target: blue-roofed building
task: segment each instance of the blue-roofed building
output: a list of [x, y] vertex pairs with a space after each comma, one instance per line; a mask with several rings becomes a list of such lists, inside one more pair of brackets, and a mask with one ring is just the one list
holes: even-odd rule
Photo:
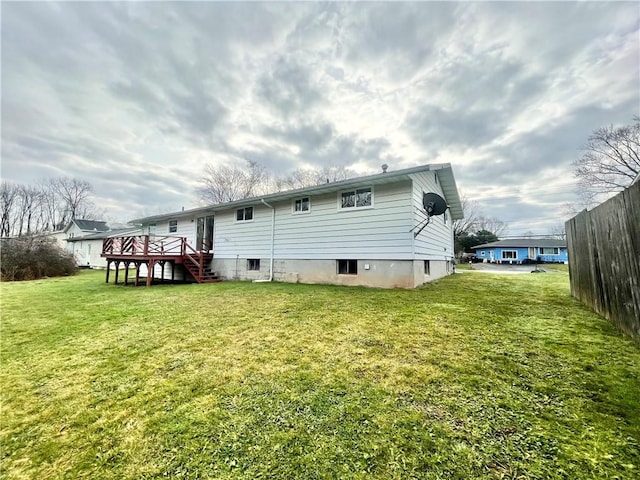
[[491, 263], [516, 264], [540, 262], [538, 263], [568, 263], [568, 257], [566, 241], [557, 239], [507, 239], [480, 245], [473, 247], [479, 260]]

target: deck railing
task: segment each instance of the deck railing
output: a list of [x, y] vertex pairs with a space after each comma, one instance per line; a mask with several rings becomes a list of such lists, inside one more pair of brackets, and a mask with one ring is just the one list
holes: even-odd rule
[[184, 237], [170, 236], [140, 235], [135, 236], [115, 237], [103, 239], [102, 255], [133, 256], [185, 256], [187, 247], [191, 248]]

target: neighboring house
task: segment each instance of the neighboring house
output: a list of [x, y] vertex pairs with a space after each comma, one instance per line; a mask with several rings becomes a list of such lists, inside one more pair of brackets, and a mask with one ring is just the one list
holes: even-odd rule
[[516, 264], [537, 262], [550, 263], [568, 263], [568, 258], [566, 241], [555, 239], [512, 239], [502, 240], [472, 247], [476, 252], [477, 259], [492, 263], [501, 263]]
[[101, 251], [101, 246], [97, 243], [93, 244], [89, 242], [77, 242], [78, 239], [91, 235], [107, 232], [110, 229], [105, 221], [100, 221], [80, 219], [72, 219], [63, 230], [64, 237], [66, 245], [65, 249], [74, 255], [77, 265], [81, 267], [91, 267], [92, 249], [97, 249], [96, 253], [99, 259], [99, 263], [106, 265], [105, 261], [98, 256]]
[[123, 229], [101, 231], [80, 235], [71, 236], [66, 239], [67, 247], [67, 251], [72, 252], [79, 267], [92, 268], [107, 268], [107, 260], [101, 256], [104, 239], [115, 236], [134, 235], [139, 235], [142, 233], [140, 228], [131, 227]]
[[[109, 262], [141, 263], [147, 262], [156, 276], [161, 262], [164, 279], [185, 267], [197, 281], [201, 281], [204, 262], [220, 279], [273, 280], [293, 282], [412, 288], [453, 272], [454, 247], [452, 222], [464, 216], [452, 169], [449, 164], [435, 164], [378, 174], [226, 203], [138, 219], [131, 221], [142, 225], [145, 241], [124, 237], [105, 243], [105, 256]], [[427, 218], [423, 206], [423, 194], [434, 192], [445, 198], [449, 208], [443, 215], [434, 216], [426, 227], [420, 231], [419, 224]], [[175, 248], [170, 255], [171, 238], [182, 237], [182, 247]], [[185, 255], [186, 250], [196, 252], [200, 255]], [[168, 261], [172, 268], [163, 269]]]
[[68, 239], [89, 234], [108, 231], [109, 229], [106, 222], [102, 221], [87, 220], [81, 219], [72, 219], [63, 231]]

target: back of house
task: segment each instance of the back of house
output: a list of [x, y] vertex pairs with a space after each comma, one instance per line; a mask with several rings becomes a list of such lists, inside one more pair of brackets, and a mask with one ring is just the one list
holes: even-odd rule
[[[194, 250], [212, 253], [211, 268], [222, 279], [277, 281], [411, 288], [453, 272], [453, 220], [462, 218], [463, 213], [452, 169], [449, 164], [436, 164], [383, 173], [194, 209], [138, 219], [131, 221], [142, 225], [143, 232], [154, 237], [184, 237]], [[423, 205], [423, 193], [436, 193], [444, 198], [448, 206], [444, 214], [427, 218]]]

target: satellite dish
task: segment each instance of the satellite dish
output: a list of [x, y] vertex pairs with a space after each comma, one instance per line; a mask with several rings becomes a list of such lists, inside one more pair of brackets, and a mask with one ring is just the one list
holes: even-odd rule
[[435, 216], [444, 214], [448, 206], [445, 200], [439, 195], [435, 193], [423, 193], [423, 206], [428, 216]]
[[448, 206], [444, 198], [435, 193], [423, 193], [423, 205], [426, 215], [427, 213], [427, 218], [411, 229], [414, 233], [414, 237], [417, 237], [421, 232], [430, 222], [431, 217], [444, 214], [448, 207]]

